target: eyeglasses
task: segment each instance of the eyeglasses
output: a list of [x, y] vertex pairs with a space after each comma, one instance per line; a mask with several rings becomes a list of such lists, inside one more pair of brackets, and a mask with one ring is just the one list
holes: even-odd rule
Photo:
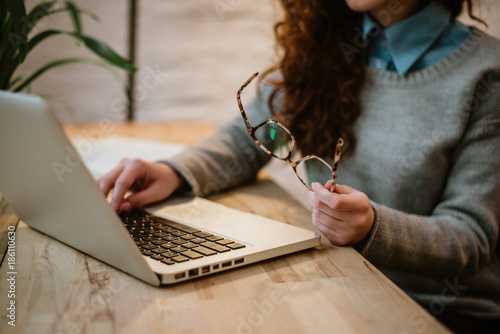
[[242, 116], [249, 134], [262, 150], [268, 154], [278, 159], [289, 162], [292, 167], [299, 180], [310, 190], [312, 189], [305, 180], [310, 180], [309, 184], [317, 181], [324, 186], [328, 180], [333, 182], [330, 190], [332, 193], [336, 184], [337, 170], [337, 166], [340, 159], [343, 143], [343, 138], [338, 138], [334, 155], [333, 166], [330, 166], [326, 161], [319, 157], [314, 155], [308, 155], [296, 161], [291, 160], [296, 147], [296, 142], [294, 137], [287, 128], [278, 122], [270, 119], [254, 127], [249, 122], [241, 101], [241, 93], [248, 84], [257, 77], [258, 73], [254, 73], [241, 87], [237, 93], [237, 102]]

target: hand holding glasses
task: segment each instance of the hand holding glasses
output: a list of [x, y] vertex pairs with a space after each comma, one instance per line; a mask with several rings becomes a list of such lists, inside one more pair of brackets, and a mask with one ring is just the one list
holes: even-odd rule
[[[237, 93], [237, 102], [242, 116], [249, 134], [264, 152], [278, 159], [286, 161], [291, 165], [295, 173], [301, 182], [310, 190], [312, 190], [310, 184], [317, 181], [324, 186], [329, 180], [333, 183], [329, 191], [333, 193], [336, 183], [337, 171], [337, 166], [340, 159], [343, 145], [343, 138], [338, 138], [334, 155], [333, 166], [330, 166], [326, 161], [319, 157], [314, 155], [308, 155], [296, 161], [291, 160], [296, 147], [296, 143], [294, 137], [287, 128], [278, 122], [270, 119], [254, 127], [248, 121], [247, 116], [241, 101], [241, 91], [259, 74], [255, 72], [241, 87]], [[309, 176], [313, 178], [307, 182]]]

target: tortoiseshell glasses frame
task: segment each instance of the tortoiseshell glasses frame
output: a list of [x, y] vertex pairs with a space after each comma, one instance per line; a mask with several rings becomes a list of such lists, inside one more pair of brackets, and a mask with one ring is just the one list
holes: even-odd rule
[[[291, 159], [296, 148], [296, 143], [295, 138], [285, 126], [275, 120], [269, 119], [256, 126], [252, 126], [249, 122], [245, 111], [241, 101], [241, 93], [247, 85], [255, 79], [259, 73], [254, 73], [240, 88], [237, 93], [237, 101], [241, 115], [247, 128], [249, 134], [262, 150], [271, 156], [289, 163], [293, 169], [298, 179], [310, 190], [312, 190], [310, 186], [302, 179], [297, 171], [297, 167], [302, 163], [312, 159], [316, 159], [321, 163], [331, 170], [332, 178], [331, 180], [333, 183], [329, 191], [333, 192], [336, 184], [337, 174], [337, 166], [340, 160], [343, 144], [343, 138], [338, 138], [334, 155], [333, 165], [331, 166], [323, 159], [315, 155], [307, 155], [296, 161], [292, 161]], [[285, 132], [291, 138], [291, 145], [288, 145], [289, 150], [287, 155], [283, 157], [277, 156], [274, 152], [270, 150], [257, 138], [256, 133], [257, 130], [269, 124], [273, 124], [271, 127], [276, 129], [278, 127]]]

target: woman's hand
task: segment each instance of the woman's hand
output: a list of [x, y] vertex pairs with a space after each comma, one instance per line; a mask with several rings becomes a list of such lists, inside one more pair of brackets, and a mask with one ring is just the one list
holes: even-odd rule
[[313, 183], [312, 187], [314, 190], [307, 193], [306, 198], [313, 208], [312, 221], [313, 225], [333, 244], [340, 245], [354, 244], [360, 242], [367, 236], [373, 225], [374, 219], [374, 212], [372, 208], [368, 197], [363, 193], [344, 185], [336, 185], [333, 194], [329, 190], [333, 184], [329, 181], [324, 188], [320, 183]]
[[[170, 166], [160, 163], [155, 163], [137, 159], [123, 159], [116, 167], [104, 176], [98, 179], [97, 183], [102, 192], [107, 196], [111, 189], [114, 189], [111, 201], [111, 206], [116, 210], [129, 211], [134, 208], [142, 206], [146, 204], [162, 200], [166, 198], [182, 185], [182, 179]], [[126, 192], [131, 188], [138, 191], [124, 199]]]

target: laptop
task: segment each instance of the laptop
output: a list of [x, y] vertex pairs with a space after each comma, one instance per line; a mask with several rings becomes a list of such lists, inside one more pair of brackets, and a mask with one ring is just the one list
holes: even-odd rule
[[60, 126], [42, 99], [36, 96], [0, 91], [0, 191], [19, 218], [31, 227], [68, 245], [150, 284], [157, 286], [176, 283], [212, 274], [320, 245], [320, 237], [317, 233], [252, 214], [239, 211], [199, 197], [174, 197], [164, 202], [128, 213], [116, 213], [111, 207]]

